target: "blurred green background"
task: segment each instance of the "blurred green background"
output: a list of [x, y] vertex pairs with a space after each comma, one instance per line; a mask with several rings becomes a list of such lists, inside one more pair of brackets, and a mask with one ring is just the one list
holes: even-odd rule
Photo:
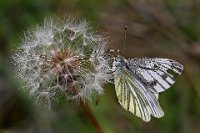
[[145, 123], [139, 118], [121, 108], [117, 101], [113, 85], [105, 85], [105, 94], [99, 97], [99, 103], [97, 106], [94, 101], [89, 103], [102, 128], [105, 133], [185, 133], [200, 133], [200, 0], [1, 0], [0, 3], [0, 132], [11, 133], [52, 133], [62, 133], [71, 132], [92, 133], [96, 130], [83, 112], [76, 106], [64, 101], [55, 106], [52, 112], [42, 111], [42, 109], [33, 107], [30, 100], [21, 93], [16, 92], [17, 85], [9, 79], [12, 74], [8, 68], [10, 68], [10, 56], [19, 44], [21, 35], [28, 29], [37, 24], [42, 24], [45, 18], [54, 17], [62, 18], [68, 14], [77, 14], [82, 18], [87, 18], [97, 30], [106, 32], [109, 37], [110, 48], [115, 49], [122, 49], [124, 40], [124, 26], [128, 26], [127, 43], [123, 56], [127, 57], [163, 57], [175, 59], [183, 64], [185, 68], [181, 76], [176, 78], [177, 82], [168, 90], [160, 95], [159, 100], [162, 107], [165, 113], [164, 117], [159, 119], [153, 118], [149, 123]]

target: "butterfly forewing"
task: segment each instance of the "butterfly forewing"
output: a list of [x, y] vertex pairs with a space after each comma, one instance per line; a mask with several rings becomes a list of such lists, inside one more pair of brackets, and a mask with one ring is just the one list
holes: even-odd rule
[[160, 92], [164, 91], [169, 88], [175, 83], [174, 77], [170, 72], [169, 70], [173, 71], [174, 73], [181, 74], [182, 70], [183, 70], [183, 66], [179, 63], [174, 60], [162, 58], [132, 58], [134, 59], [130, 59], [129, 62], [130, 70], [135, 77], [142, 82], [142, 84], [146, 87], [144, 88], [149, 88], [151, 91], [159, 93]]

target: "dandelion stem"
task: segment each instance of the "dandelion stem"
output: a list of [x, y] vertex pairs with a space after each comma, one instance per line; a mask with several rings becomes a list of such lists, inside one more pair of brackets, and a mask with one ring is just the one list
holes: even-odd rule
[[[99, 133], [103, 133], [103, 131], [95, 116], [92, 111], [89, 105], [80, 97], [79, 101], [80, 99], [80, 104], [82, 107], [85, 113], [89, 119], [96, 129], [96, 132]], [[78, 94], [78, 91], [76, 87], [74, 86], [73, 85], [72, 90], [75, 94]]]
[[95, 127], [97, 132], [98, 133], [103, 133], [102, 129], [97, 120], [91, 109], [88, 104], [81, 99], [80, 101], [81, 105], [83, 108], [87, 116]]

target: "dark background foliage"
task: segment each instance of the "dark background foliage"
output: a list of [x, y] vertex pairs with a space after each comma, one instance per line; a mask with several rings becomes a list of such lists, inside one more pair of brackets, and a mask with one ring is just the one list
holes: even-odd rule
[[44, 111], [42, 109], [32, 106], [30, 101], [26, 95], [17, 91], [18, 86], [15, 81], [9, 80], [12, 73], [10, 70], [10, 56], [18, 45], [20, 41], [20, 36], [26, 30], [37, 24], [41, 24], [45, 18], [54, 17], [64, 18], [66, 14], [77, 14], [81, 17], [87, 18], [96, 29], [108, 32], [110, 49], [122, 49], [124, 40], [124, 27], [128, 25], [127, 41], [125, 52], [120, 54], [126, 57], [163, 57], [175, 59], [183, 64], [185, 68], [181, 76], [176, 78], [177, 82], [168, 90], [160, 95], [159, 100], [162, 107], [165, 113], [164, 117], [159, 119], [153, 118], [150, 123], [145, 123], [140, 119], [121, 108], [117, 101], [113, 85], [105, 85], [105, 94], [99, 97], [99, 105], [94, 104], [95, 99], [90, 104], [93, 111], [105, 133], [126, 133], [130, 132], [141, 133], [170, 133], [174, 132], [189, 133], [199, 133], [200, 131], [200, 44], [200, 0], [104, 0], [6, 0], [1, 0], [0, 3], [0, 132], [11, 132], [15, 133], [54, 132], [58, 133], [73, 132], [95, 132], [95, 129], [79, 107], [69, 103], [70, 102], [62, 101], [56, 105], [52, 112]]

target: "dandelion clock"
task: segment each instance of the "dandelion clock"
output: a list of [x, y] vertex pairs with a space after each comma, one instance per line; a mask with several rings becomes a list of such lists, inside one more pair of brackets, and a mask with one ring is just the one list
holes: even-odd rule
[[47, 102], [48, 107], [50, 107], [52, 99], [56, 99], [56, 97], [60, 95], [64, 96], [67, 100], [76, 99], [74, 100], [83, 99], [90, 99], [94, 95], [103, 93], [102, 85], [109, 79], [107, 72], [109, 66], [107, 61], [104, 57], [107, 46], [107, 40], [103, 36], [95, 34], [92, 29], [85, 20], [79, 20], [73, 17], [68, 17], [65, 21], [55, 20], [47, 20], [41, 25], [33, 28], [24, 34], [22, 41], [18, 50], [13, 57], [14, 62], [16, 67], [17, 75], [21, 80], [25, 82], [24, 90], [28, 91], [32, 98], [36, 99], [36, 102], [41, 101], [41, 100]]

